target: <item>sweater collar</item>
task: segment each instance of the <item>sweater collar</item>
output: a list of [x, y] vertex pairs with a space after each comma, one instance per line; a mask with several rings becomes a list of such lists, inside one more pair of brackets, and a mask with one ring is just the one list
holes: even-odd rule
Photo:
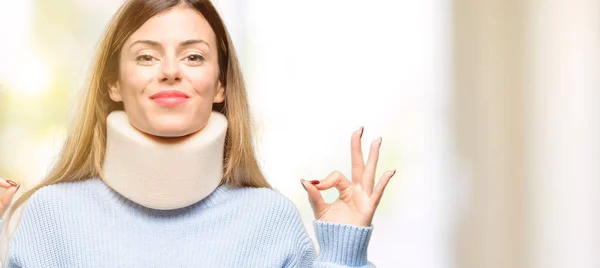
[[124, 215], [132, 215], [135, 219], [135, 215], [139, 214], [166, 217], [171, 217], [179, 215], [186, 214], [191, 210], [205, 210], [225, 202], [231, 198], [232, 187], [227, 185], [219, 185], [216, 189], [203, 199], [189, 206], [168, 210], [159, 210], [140, 205], [125, 197], [110, 187], [99, 177], [98, 177], [88, 179], [85, 185], [101, 202], [107, 205], [112, 209], [124, 212]]

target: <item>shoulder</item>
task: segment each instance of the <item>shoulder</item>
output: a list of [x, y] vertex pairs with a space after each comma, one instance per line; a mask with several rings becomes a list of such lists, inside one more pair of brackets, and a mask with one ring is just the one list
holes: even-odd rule
[[95, 181], [92, 179], [86, 179], [86, 180], [70, 182], [64, 182], [48, 185], [42, 187], [32, 194], [28, 201], [27, 200], [28, 205], [44, 205], [42, 204], [50, 205], [60, 203], [67, 203], [73, 201], [83, 195], [84, 196], [91, 193], [89, 189], [89, 185]]
[[94, 199], [94, 195], [90, 188], [89, 184], [94, 183], [94, 179], [86, 179], [86, 180], [70, 182], [63, 182], [44, 186], [35, 191], [27, 200], [23, 209], [23, 217], [44, 219], [53, 218], [62, 213], [67, 213], [87, 204], [86, 200], [93, 201]]
[[[14, 234], [11, 238], [11, 242], [16, 239], [17, 241], [34, 237], [40, 241], [42, 237], [46, 238], [53, 233], [52, 229], [61, 226], [56, 224], [63, 223], [65, 215], [72, 215], [76, 207], [81, 206], [86, 195], [85, 192], [90, 192], [85, 185], [90, 182], [85, 181], [65, 182], [44, 186], [35, 191], [25, 202], [20, 208], [22, 211], [18, 225], [14, 230]], [[18, 234], [29, 234], [24, 236]]]
[[292, 201], [277, 190], [266, 188], [239, 187], [232, 190], [233, 200], [247, 211], [266, 220], [275, 220], [280, 222], [295, 223], [300, 223], [300, 215], [297, 207]]
[[288, 210], [296, 210], [296, 208], [292, 201], [277, 190], [266, 188], [239, 187], [232, 190], [235, 199], [241, 202], [245, 202], [252, 205], [271, 209]]

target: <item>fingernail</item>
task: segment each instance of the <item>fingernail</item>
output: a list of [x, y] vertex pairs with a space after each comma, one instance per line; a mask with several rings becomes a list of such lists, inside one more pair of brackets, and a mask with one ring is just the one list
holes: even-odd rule
[[7, 182], [8, 183], [12, 185], [13, 186], [18, 186], [18, 184], [10, 180], [6, 180]]
[[18, 191], [21, 185], [18, 185], [16, 191]]
[[317, 180], [313, 180], [309, 182], [313, 185], [317, 185], [321, 182]]
[[364, 128], [362, 125], [360, 128], [360, 138], [362, 138], [364, 130]]
[[380, 137], [378, 143], [379, 141], [379, 147], [381, 147], [382, 139], [382, 137]]
[[396, 170], [395, 168], [392, 172], [392, 175], [389, 177], [393, 177], [395, 175], [396, 171]]
[[307, 190], [302, 180], [300, 182], [305, 191]]

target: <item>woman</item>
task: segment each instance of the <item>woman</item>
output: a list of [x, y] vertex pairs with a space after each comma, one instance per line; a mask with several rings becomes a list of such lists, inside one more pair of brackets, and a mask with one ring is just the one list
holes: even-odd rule
[[[362, 127], [352, 134], [352, 181], [336, 171], [321, 181], [300, 181], [308, 194], [316, 219], [314, 226], [321, 251], [318, 255], [303, 226], [296, 208], [289, 200], [273, 190], [260, 172], [251, 142], [250, 119], [243, 79], [231, 40], [221, 19], [209, 0], [129, 0], [121, 7], [111, 22], [98, 52], [86, 96], [58, 162], [41, 184], [25, 192], [11, 204], [19, 186], [11, 181], [0, 180], [0, 186], [7, 189], [0, 199], [1, 214], [11, 205], [2, 227], [2, 267], [374, 267], [367, 260], [366, 251], [372, 230], [371, 221], [384, 189], [395, 171], [387, 171], [374, 188], [374, 178], [381, 138], [372, 143], [366, 165], [361, 150]], [[326, 204], [319, 192], [333, 187], [340, 191], [340, 198], [331, 204]]]

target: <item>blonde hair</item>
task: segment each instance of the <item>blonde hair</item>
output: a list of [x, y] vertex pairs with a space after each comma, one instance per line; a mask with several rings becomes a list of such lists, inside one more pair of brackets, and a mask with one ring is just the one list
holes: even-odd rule
[[209, 0], [128, 0], [117, 12], [112, 19], [97, 52], [87, 90], [62, 149], [58, 160], [42, 182], [23, 194], [12, 206], [7, 222], [18, 207], [24, 204], [36, 191], [45, 186], [64, 182], [79, 181], [94, 177], [102, 177], [101, 171], [106, 147], [106, 118], [111, 111], [124, 109], [122, 104], [112, 101], [108, 94], [109, 84], [118, 80], [119, 53], [127, 38], [146, 21], [155, 15], [181, 4], [194, 8], [209, 22], [215, 34], [218, 45], [220, 80], [225, 88], [225, 99], [223, 103], [213, 105], [213, 110], [225, 114], [229, 125], [225, 139], [224, 158], [224, 175], [220, 185], [272, 188], [263, 175], [257, 162], [252, 142], [251, 119], [244, 82], [236, 54], [228, 32], [219, 14]]

